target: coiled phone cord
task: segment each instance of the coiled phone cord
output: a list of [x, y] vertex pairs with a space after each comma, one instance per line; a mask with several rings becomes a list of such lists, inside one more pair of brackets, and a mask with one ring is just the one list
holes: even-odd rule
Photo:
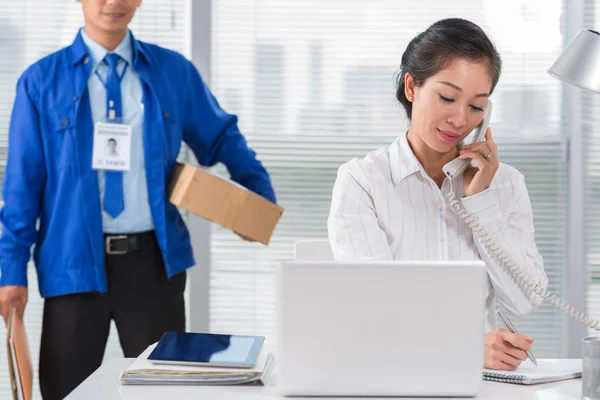
[[497, 246], [486, 232], [479, 222], [478, 218], [469, 214], [456, 199], [452, 186], [452, 180], [450, 180], [450, 192], [447, 196], [451, 209], [465, 221], [479, 239], [481, 243], [491, 256], [495, 257], [499, 262], [510, 274], [516, 281], [519, 286], [528, 294], [534, 293], [579, 322], [597, 331], [600, 331], [600, 321], [587, 317], [583, 312], [579, 311], [572, 306], [555, 295], [542, 289], [531, 277], [527, 275], [524, 269], [520, 267], [513, 261]]

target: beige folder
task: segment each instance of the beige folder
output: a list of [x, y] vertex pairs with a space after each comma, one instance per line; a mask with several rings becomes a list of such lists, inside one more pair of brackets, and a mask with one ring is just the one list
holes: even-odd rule
[[8, 323], [7, 342], [7, 351], [12, 392], [14, 400], [31, 400], [32, 396], [32, 384], [33, 372], [29, 346], [23, 319], [17, 315], [15, 307], [11, 307]]

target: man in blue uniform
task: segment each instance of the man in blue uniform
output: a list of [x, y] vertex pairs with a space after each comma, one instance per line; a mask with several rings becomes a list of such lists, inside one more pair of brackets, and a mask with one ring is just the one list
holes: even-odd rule
[[[27, 302], [27, 265], [33, 243], [40, 293], [45, 299], [40, 356], [40, 386], [44, 399], [62, 399], [101, 364], [111, 321], [115, 320], [125, 357], [135, 357], [167, 331], [185, 331], [183, 294], [186, 280], [185, 270], [194, 264], [189, 234], [175, 206], [169, 203], [167, 190], [172, 170], [183, 142], [190, 146], [200, 164], [208, 166], [223, 161], [234, 180], [273, 202], [276, 198], [268, 175], [238, 129], [236, 117], [223, 111], [193, 65], [178, 53], [136, 40], [127, 27], [142, 0], [81, 0], [86, 23], [71, 45], [42, 59], [27, 69], [19, 80], [10, 126], [8, 158], [3, 186], [4, 206], [0, 213], [2, 232], [0, 239], [0, 311], [5, 320], [13, 304], [21, 315]], [[107, 155], [106, 146], [110, 138], [119, 143], [118, 150]]]

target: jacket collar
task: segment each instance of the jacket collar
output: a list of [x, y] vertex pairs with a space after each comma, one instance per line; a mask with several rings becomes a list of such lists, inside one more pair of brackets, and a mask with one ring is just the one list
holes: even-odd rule
[[[90, 60], [90, 52], [84, 41], [80, 30], [76, 36], [72, 44], [68, 47], [69, 59], [72, 65], [83, 63], [87, 64]], [[133, 64], [135, 67], [141, 58], [152, 65], [153, 60], [145, 47], [144, 43], [137, 41], [130, 30], [129, 35], [131, 39], [133, 54]]]

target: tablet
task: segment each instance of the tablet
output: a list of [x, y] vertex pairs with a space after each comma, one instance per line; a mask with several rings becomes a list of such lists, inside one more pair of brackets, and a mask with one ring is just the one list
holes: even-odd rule
[[171, 364], [205, 366], [251, 368], [255, 365], [257, 357], [264, 341], [264, 336], [231, 335], [204, 333], [172, 332], [166, 332], [162, 337], [148, 357], [148, 361], [158, 364]]

